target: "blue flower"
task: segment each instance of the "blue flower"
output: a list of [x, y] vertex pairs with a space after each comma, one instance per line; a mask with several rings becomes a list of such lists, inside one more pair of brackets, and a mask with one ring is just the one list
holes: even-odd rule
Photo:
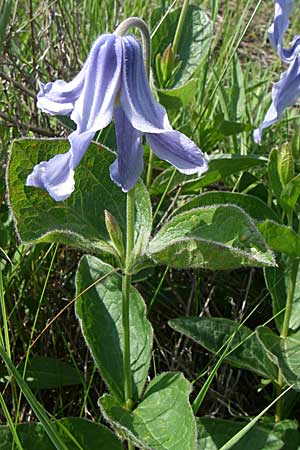
[[75, 187], [74, 172], [84, 155], [96, 131], [107, 126], [114, 116], [117, 142], [117, 158], [110, 167], [110, 178], [126, 192], [134, 186], [143, 169], [143, 153], [141, 139], [143, 133], [149, 145], [158, 157], [171, 163], [183, 174], [203, 173], [208, 167], [207, 158], [193, 142], [183, 134], [172, 129], [165, 110], [152, 96], [145, 71], [141, 47], [138, 41], [132, 36], [118, 36], [111, 34], [100, 35], [94, 44], [87, 59], [78, 75], [69, 83], [59, 80], [42, 85], [37, 97], [37, 106], [50, 115], [68, 115], [77, 125], [76, 130], [69, 135], [70, 149], [67, 153], [57, 155], [48, 161], [37, 164], [27, 179], [26, 185], [44, 188], [57, 201], [63, 200], [70, 196]]
[[253, 136], [255, 143], [261, 143], [262, 133], [263, 129], [279, 121], [286, 107], [294, 105], [298, 96], [300, 95], [300, 54], [294, 60], [286, 71], [282, 74], [280, 80], [272, 86], [272, 103], [266, 114], [264, 119], [260, 126], [254, 131]]
[[300, 36], [296, 35], [294, 37], [290, 48], [283, 48], [283, 40], [284, 34], [288, 28], [289, 24], [288, 18], [294, 7], [294, 0], [275, 0], [275, 9], [274, 18], [273, 22], [268, 31], [269, 39], [272, 45], [284, 63], [290, 63], [293, 61], [300, 49]]
[[262, 136], [262, 130], [279, 121], [286, 107], [294, 105], [300, 93], [300, 36], [296, 35], [293, 39], [292, 44], [290, 48], [283, 48], [283, 36], [288, 27], [289, 23], [288, 18], [294, 7], [294, 0], [275, 0], [275, 7], [274, 21], [268, 31], [270, 41], [272, 45], [276, 50], [282, 61], [290, 65], [286, 71], [281, 76], [280, 80], [272, 86], [272, 102], [270, 107], [267, 112], [263, 121], [253, 134], [254, 141], [260, 145]]

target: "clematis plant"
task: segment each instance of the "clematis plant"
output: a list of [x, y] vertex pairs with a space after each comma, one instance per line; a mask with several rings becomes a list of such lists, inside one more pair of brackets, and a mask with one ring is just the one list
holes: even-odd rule
[[300, 36], [294, 36], [291, 47], [287, 48], [283, 48], [283, 38], [289, 24], [288, 18], [294, 7], [294, 0], [275, 0], [275, 7], [274, 21], [268, 31], [269, 38], [272, 45], [277, 51], [278, 55], [284, 63], [290, 64], [287, 70], [281, 76], [280, 80], [272, 86], [272, 102], [267, 112], [263, 121], [258, 128], [254, 131], [253, 136], [255, 142], [260, 144], [262, 137], [262, 130], [279, 121], [285, 109], [289, 106], [294, 105], [300, 93]]
[[114, 116], [117, 142], [117, 158], [110, 168], [111, 179], [127, 193], [136, 183], [143, 170], [143, 154], [141, 138], [143, 133], [149, 145], [158, 157], [171, 163], [181, 172], [185, 174], [202, 173], [207, 170], [208, 165], [206, 157], [196, 145], [185, 135], [172, 129], [165, 110], [154, 98], [150, 90], [144, 65], [141, 45], [133, 35], [121, 36], [117, 33], [100, 35], [94, 44], [87, 59], [78, 75], [70, 82], [59, 80], [42, 85], [37, 97], [37, 106], [49, 115], [68, 115], [78, 127], [69, 135], [70, 149], [67, 153], [57, 155], [48, 161], [37, 164], [27, 179], [27, 185], [45, 189], [58, 202], [70, 196], [74, 189], [74, 172], [88, 148], [95, 132], [107, 126]]
[[[136, 255], [134, 251], [135, 229], [135, 185], [143, 170], [142, 135], [145, 135], [146, 141], [157, 156], [171, 163], [181, 172], [185, 174], [202, 173], [208, 169], [208, 158], [188, 137], [172, 128], [165, 110], [154, 98], [149, 87], [146, 65], [150, 55], [150, 36], [146, 24], [139, 18], [131, 18], [124, 21], [113, 34], [105, 34], [98, 37], [91, 50], [87, 59], [78, 75], [70, 82], [59, 80], [42, 85], [37, 97], [37, 106], [49, 115], [67, 115], [74, 121], [77, 127], [69, 136], [70, 148], [65, 154], [58, 154], [48, 161], [43, 161], [36, 165], [27, 178], [26, 185], [46, 189], [54, 200], [61, 201], [69, 197], [75, 188], [74, 172], [88, 148], [96, 132], [105, 127], [114, 119], [115, 123], [117, 148], [117, 158], [110, 166], [110, 178], [127, 193], [126, 218], [126, 244], [123, 248], [123, 235], [118, 224], [108, 211], [105, 215], [107, 229], [116, 252], [119, 256], [120, 269], [122, 270], [122, 360], [124, 385], [123, 394], [117, 393], [128, 411], [132, 410], [136, 396], [131, 365], [130, 322], [130, 295], [132, 295], [131, 278]], [[137, 26], [142, 33], [143, 49], [135, 37], [127, 34], [128, 27]], [[148, 321], [143, 322], [148, 334], [145, 350], [145, 369], [147, 372], [147, 350], [152, 339], [151, 330]], [[78, 306], [77, 313], [82, 323], [85, 323], [85, 314]], [[128, 442], [128, 448], [133, 449], [132, 443]], [[87, 332], [83, 324], [84, 335]], [[90, 348], [93, 354], [93, 344]]]

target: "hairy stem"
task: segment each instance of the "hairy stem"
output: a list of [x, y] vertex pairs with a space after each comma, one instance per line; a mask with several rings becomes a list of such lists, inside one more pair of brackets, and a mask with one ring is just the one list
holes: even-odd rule
[[[132, 396], [132, 377], [131, 370], [130, 347], [130, 298], [131, 276], [130, 272], [132, 261], [132, 253], [134, 245], [134, 234], [135, 212], [135, 192], [133, 187], [127, 194], [127, 205], [126, 218], [127, 222], [126, 243], [125, 268], [122, 280], [122, 317], [123, 339], [123, 360], [124, 382], [124, 389], [125, 403], [128, 410], [131, 410], [133, 405]], [[128, 442], [128, 450], [133, 450], [134, 448], [130, 442]]]
[[151, 41], [149, 29], [146, 23], [141, 19], [137, 17], [131, 17], [126, 19], [118, 26], [114, 32], [115, 35], [122, 36], [126, 34], [129, 28], [138, 28], [141, 33], [142, 38], [142, 42], [143, 54], [145, 68], [148, 78], [150, 74], [150, 63], [151, 45]]

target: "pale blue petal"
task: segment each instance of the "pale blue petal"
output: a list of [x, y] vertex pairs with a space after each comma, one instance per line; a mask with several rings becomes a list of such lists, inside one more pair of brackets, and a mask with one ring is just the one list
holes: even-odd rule
[[42, 162], [35, 167], [32, 173], [28, 176], [27, 185], [45, 188], [55, 200], [60, 201], [70, 196], [74, 189], [74, 171], [84, 155], [96, 131], [108, 125], [111, 121], [116, 97], [120, 89], [122, 60], [122, 47], [121, 38], [108, 34], [98, 37], [81, 71], [71, 82], [67, 83], [61, 80], [42, 86], [38, 98], [38, 106], [50, 114], [70, 114], [72, 119], [77, 125], [77, 129], [68, 136], [71, 146], [69, 152], [63, 155], [58, 155], [47, 162]]
[[272, 24], [268, 31], [269, 38], [272, 45], [278, 53], [280, 57], [284, 62], [289, 63], [293, 61], [300, 49], [300, 37], [296, 35], [293, 39], [292, 44], [290, 48], [283, 48], [283, 40], [284, 34], [288, 28], [289, 24], [289, 17], [294, 7], [294, 0], [275, 0], [275, 8], [274, 19]]
[[52, 158], [47, 162], [43, 161], [35, 166], [31, 174], [27, 177], [26, 186], [40, 187], [48, 191], [52, 198], [57, 201], [61, 201], [70, 196], [74, 189], [74, 170], [70, 168], [70, 163], [72, 156], [70, 151], [64, 154], [59, 154]]
[[288, 70], [283, 73], [279, 81], [273, 85], [272, 92], [272, 103], [261, 125], [254, 131], [253, 136], [255, 143], [261, 143], [262, 134], [262, 130], [279, 121], [285, 109], [286, 108], [295, 104], [297, 98], [300, 94], [300, 55], [298, 55], [289, 67]]
[[71, 119], [78, 125], [78, 133], [86, 131], [92, 131], [94, 132], [107, 126], [112, 119], [115, 100], [120, 89], [122, 61], [122, 43], [121, 38], [113, 35], [104, 35], [99, 38], [94, 45], [86, 67], [84, 83], [79, 96], [74, 105], [74, 109], [71, 115]]
[[172, 129], [165, 110], [153, 97], [149, 85], [145, 71], [142, 52], [139, 42], [132, 36], [126, 36], [122, 38], [123, 50], [123, 60], [122, 83], [120, 101], [123, 109], [128, 119], [131, 123], [133, 127], [142, 132], [151, 132], [155, 133]]
[[206, 155], [202, 153], [196, 145], [188, 138], [183, 134], [177, 131], [173, 130], [171, 131], [157, 134], [153, 133], [147, 133], [146, 138], [148, 143], [158, 157], [170, 163], [174, 166], [181, 172], [188, 175], [196, 173], [201, 174], [208, 170], [208, 159]]
[[[55, 115], [59, 114], [64, 115], [70, 115], [73, 111], [75, 103], [78, 101], [85, 87], [91, 80], [89, 76], [91, 69], [97, 70], [97, 65], [99, 66], [100, 61], [98, 59], [100, 55], [102, 46], [105, 46], [108, 41], [115, 42], [115, 36], [108, 34], [104, 35], [101, 35], [95, 42], [81, 70], [78, 74], [72, 81], [68, 82], [61, 80], [44, 84], [40, 83], [40, 90], [37, 96], [37, 106], [43, 111], [51, 115]], [[111, 61], [105, 61], [102, 63], [107, 64], [111, 67]], [[73, 120], [78, 124], [76, 120], [76, 114], [74, 114]], [[78, 115], [80, 119], [81, 113], [80, 108], [79, 108]], [[121, 64], [121, 56], [119, 56], [119, 61]]]
[[154, 98], [151, 93], [144, 67], [142, 52], [140, 45], [134, 37], [130, 36], [123, 37], [123, 63], [122, 86], [120, 100], [123, 109], [129, 121], [134, 128], [146, 134], [147, 141], [158, 157], [167, 161], [174, 165], [180, 171], [185, 174], [202, 173], [207, 170], [208, 166], [206, 157], [196, 145], [182, 133], [173, 130], [170, 124], [165, 110]]
[[124, 192], [128, 192], [136, 183], [143, 170], [143, 150], [141, 144], [141, 133], [133, 128], [123, 111], [121, 107], [116, 108], [114, 113], [117, 143], [117, 158], [110, 167], [110, 174], [111, 178], [117, 185], [121, 187]]

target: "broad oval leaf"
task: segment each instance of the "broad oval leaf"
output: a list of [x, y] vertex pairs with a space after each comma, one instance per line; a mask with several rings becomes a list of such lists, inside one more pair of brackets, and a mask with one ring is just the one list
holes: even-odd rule
[[186, 105], [194, 97], [196, 88], [197, 90], [198, 81], [193, 78], [184, 85], [173, 89], [158, 89], [157, 92], [159, 98], [159, 102], [164, 105], [166, 109], [178, 109]]
[[[182, 186], [181, 193], [184, 194], [188, 194], [199, 193], [199, 189], [208, 186], [221, 180], [230, 175], [258, 166], [262, 166], [266, 164], [266, 158], [255, 155], [249, 155], [245, 156], [239, 155], [231, 155], [224, 154], [212, 157], [211, 158], [209, 164], [208, 171], [200, 176], [196, 174], [194, 175], [186, 175], [176, 172], [169, 187], [170, 191], [180, 185]], [[156, 195], [163, 193], [169, 182], [170, 177], [173, 175], [174, 168], [168, 168], [155, 178], [151, 187], [151, 194]]]
[[251, 195], [233, 192], [215, 191], [206, 192], [198, 196], [196, 196], [175, 211], [174, 210], [174, 215], [194, 208], [219, 204], [233, 204], [240, 207], [250, 215], [250, 217], [256, 220], [261, 220], [268, 219], [279, 220], [279, 219], [273, 210], [268, 207], [261, 199], [255, 196]]
[[[180, 86], [186, 83], [192, 76], [201, 63], [204, 57], [207, 53], [212, 35], [212, 23], [206, 14], [198, 6], [190, 5], [189, 4], [180, 41], [178, 47], [177, 52], [179, 59], [182, 63], [175, 77], [174, 83], [176, 87]], [[161, 22], [161, 18], [165, 14], [160, 7], [152, 11], [151, 18], [151, 28], [154, 29], [159, 22], [159, 27], [154, 33], [152, 37], [152, 66], [154, 67], [155, 58], [158, 53], [162, 54], [169, 44], [173, 42], [180, 14], [182, 8], [180, 7], [166, 15]]]
[[104, 396], [99, 401], [102, 412], [106, 419], [116, 428], [126, 435], [138, 448], [156, 450], [195, 450], [196, 440], [196, 425], [194, 416], [189, 402], [190, 384], [181, 373], [162, 373], [153, 379], [145, 391], [144, 398], [131, 413], [110, 396]]
[[[87, 344], [93, 356], [100, 373], [107, 384], [112, 394], [120, 401], [124, 400], [123, 348], [122, 313], [122, 278], [113, 267], [92, 256], [84, 256], [81, 260], [77, 269], [76, 280], [77, 297], [76, 304], [76, 314], [80, 322], [81, 328]], [[150, 323], [146, 318], [146, 313], [144, 301], [136, 289], [132, 286], [130, 292], [130, 316], [131, 368], [133, 376], [133, 390], [134, 400], [138, 400], [142, 393], [148, 372], [152, 348], [152, 328]]]
[[[36, 356], [29, 359], [27, 366], [25, 377], [24, 379], [32, 389], [51, 389], [67, 385], [74, 385], [83, 383], [79, 372], [72, 366], [62, 361], [55, 358], [40, 356]], [[24, 365], [21, 363], [18, 369], [22, 374]]]
[[204, 347], [211, 352], [215, 354], [225, 349], [229, 339], [232, 339], [225, 361], [236, 367], [245, 369], [256, 373], [263, 377], [276, 380], [278, 373], [276, 365], [269, 360], [265, 353], [264, 348], [258, 340], [255, 334], [247, 327], [225, 318], [201, 317], [182, 317], [168, 321], [169, 325], [177, 331], [189, 337]]
[[266, 241], [268, 245], [272, 250], [284, 253], [288, 255], [293, 258], [297, 258], [300, 257], [300, 236], [291, 228], [285, 225], [283, 225], [267, 219], [262, 224], [258, 224], [258, 228], [261, 233]]
[[[76, 188], [71, 197], [62, 202], [55, 202], [45, 190], [25, 186], [27, 176], [38, 162], [49, 159], [58, 153], [64, 153], [69, 150], [69, 140], [57, 139], [21, 139], [13, 142], [8, 168], [7, 176], [9, 199], [15, 219], [16, 227], [21, 239], [24, 243], [43, 242], [59, 242], [89, 251], [96, 252], [102, 250], [113, 252], [105, 225], [104, 210], [107, 209], [116, 219], [125, 235], [126, 225], [126, 195], [109, 179], [109, 167], [115, 158], [114, 154], [98, 144], [92, 143], [75, 173]], [[140, 181], [136, 186], [136, 233], [135, 240], [138, 247], [143, 250], [147, 244], [151, 229], [151, 207], [148, 193]]]
[[242, 209], [233, 205], [219, 205], [207, 207], [198, 208], [176, 215], [159, 230], [150, 243], [148, 253], [155, 261], [177, 268], [205, 268], [215, 270], [221, 270], [237, 268], [245, 266], [255, 266], [259, 267], [275, 265], [274, 257], [252, 221]]
[[281, 371], [283, 377], [287, 384], [292, 385], [296, 390], [300, 390], [300, 333], [299, 331], [284, 338], [282, 338], [276, 334], [271, 329], [261, 326], [256, 329], [257, 337], [264, 347], [269, 357], [270, 361], [277, 363]]
[[[248, 423], [236, 422], [229, 420], [202, 418], [197, 421], [198, 427], [198, 450], [218, 450], [224, 445], [244, 427]], [[284, 444], [275, 434], [262, 425], [254, 425], [252, 429], [248, 431], [246, 435], [230, 448], [233, 450], [280, 450]]]
[[[63, 418], [52, 424], [57, 434], [66, 445], [69, 450], [86, 450], [90, 449], [105, 450], [122, 450], [123, 446], [114, 434], [106, 427], [100, 424], [81, 418]], [[56, 450], [56, 448], [51, 442], [40, 423], [26, 423], [17, 425], [16, 430], [21, 443], [24, 450]], [[13, 442], [12, 436], [8, 426], [0, 426], [0, 450], [7, 450], [12, 448]]]

